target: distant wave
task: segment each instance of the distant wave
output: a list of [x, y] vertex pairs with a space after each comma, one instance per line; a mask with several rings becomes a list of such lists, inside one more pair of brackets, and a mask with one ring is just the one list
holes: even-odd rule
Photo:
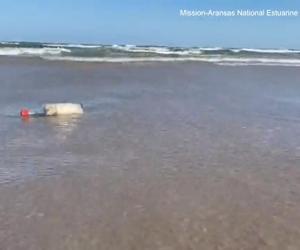
[[33, 56], [52, 55], [59, 55], [64, 52], [66, 53], [70, 53], [71, 51], [67, 49], [63, 48], [23, 48], [7, 47], [3, 47], [5, 48], [0, 48], [0, 55], [11, 56], [17, 56], [24, 55]]
[[208, 62], [217, 64], [222, 65], [240, 66], [247, 65], [270, 65], [295, 66], [300, 67], [300, 59], [279, 59], [257, 58], [242, 58], [222, 57], [218, 58], [200, 57], [180, 57], [176, 58], [172, 57], [143, 57], [135, 58], [129, 57], [123, 58], [101, 57], [103, 58], [95, 57], [80, 57], [62, 56], [52, 57], [54, 56], [49, 57], [45, 56], [47, 57], [42, 57], [46, 60], [68, 61], [85, 62], [102, 62], [119, 63], [142, 62], [186, 62], [190, 61], [199, 62]]
[[125, 45], [112, 45], [111, 47], [118, 50], [121, 50], [129, 52], [152, 53], [168, 55], [188, 55], [203, 54], [203, 52], [231, 52], [235, 53], [248, 52], [255, 53], [276, 54], [293, 54], [300, 53], [300, 50], [282, 49], [254, 49], [248, 48], [234, 49], [230, 49], [219, 47], [197, 47], [191, 48], [169, 47], [147, 46]]
[[4, 42], [0, 42], [1, 45], [19, 45], [19, 42], [8, 42], [2, 41]]
[[181, 55], [202, 54], [202, 51], [198, 49], [188, 48], [175, 48], [163, 47], [159, 47], [149, 46], [149, 47], [130, 45], [113, 45], [112, 48], [118, 50], [122, 50], [128, 52], [148, 53], [152, 53], [166, 55]]
[[45, 43], [46, 44], [42, 44], [47, 47], [64, 48], [62, 47], [69, 48], [100, 48], [104, 46], [100, 45], [93, 45], [77, 44], [51, 44], [53, 43], [49, 44]]
[[261, 53], [280, 54], [287, 54], [300, 53], [300, 50], [283, 49], [256, 49], [244, 48], [242, 49], [232, 49], [230, 50], [236, 53], [245, 52]]
[[197, 50], [206, 51], [214, 51], [227, 50], [225, 48], [217, 47], [201, 47], [196, 49], [199, 49]]

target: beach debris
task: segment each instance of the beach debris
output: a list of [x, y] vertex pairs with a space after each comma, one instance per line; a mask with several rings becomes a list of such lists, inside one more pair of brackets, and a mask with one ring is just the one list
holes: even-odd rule
[[22, 108], [20, 111], [20, 116], [23, 118], [29, 118], [29, 117], [34, 115], [36, 113], [26, 108]]
[[45, 104], [43, 108], [46, 116], [57, 115], [61, 115], [78, 114], [83, 114], [83, 108], [82, 104], [68, 103], [53, 103], [51, 104]]
[[22, 108], [20, 111], [20, 116], [23, 118], [28, 118], [34, 116], [48, 116], [69, 115], [77, 115], [82, 114], [84, 113], [82, 104], [72, 103], [46, 103], [48, 104], [44, 104], [41, 111], [34, 111], [26, 108]]

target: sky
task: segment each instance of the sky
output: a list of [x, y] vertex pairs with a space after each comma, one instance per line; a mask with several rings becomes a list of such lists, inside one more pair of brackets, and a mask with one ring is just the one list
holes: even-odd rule
[[197, 10], [232, 10], [245, 9], [259, 10], [263, 9], [284, 10], [300, 10], [300, 0], [294, 0], [156, 0], [29, 0], [0, 0], [0, 41], [29, 41], [52, 42], [87, 43], [110, 44], [164, 45], [175, 46], [188, 46], [270, 48], [289, 48], [300, 49], [300, 15], [296, 17], [218, 17], [183, 17], [179, 15], [180, 9]]

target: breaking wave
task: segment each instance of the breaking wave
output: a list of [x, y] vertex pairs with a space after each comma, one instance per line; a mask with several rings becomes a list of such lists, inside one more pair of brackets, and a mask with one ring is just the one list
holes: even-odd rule
[[63, 48], [19, 48], [4, 47], [0, 48], [0, 55], [11, 56], [19, 56], [24, 55], [33, 56], [52, 55], [59, 55], [63, 53], [71, 53], [71, 51], [67, 49]]
[[300, 50], [283, 49], [256, 49], [244, 48], [242, 49], [231, 49], [232, 51], [236, 53], [245, 52], [262, 53], [267, 53], [274, 54], [272, 53], [279, 54], [295, 54], [300, 53]]
[[177, 47], [155, 46], [119, 45], [76, 44], [54, 43], [41, 43], [19, 42], [0, 42], [0, 56], [21, 56], [38, 57], [47, 60], [52, 60], [86, 62], [103, 62], [120, 63], [143, 62], [178, 62], [190, 61], [207, 62], [222, 65], [238, 66], [243, 65], [270, 65], [293, 66], [300, 66], [300, 50], [284, 49], [268, 49], [246, 48], [196, 47]]
[[53, 47], [57, 48], [61, 47], [68, 48], [100, 48], [104, 46], [100, 45], [94, 45], [78, 44], [49, 44], [45, 43], [47, 44], [43, 44], [44, 46], [49, 47]]

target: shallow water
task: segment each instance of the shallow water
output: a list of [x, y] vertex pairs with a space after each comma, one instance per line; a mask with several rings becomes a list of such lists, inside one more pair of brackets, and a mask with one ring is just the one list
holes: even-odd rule
[[[0, 62], [0, 157], [0, 249], [279, 249], [300, 249], [300, 221], [300, 134], [299, 69], [284, 67], [230, 67], [199, 63], [102, 64], [50, 62], [34, 59], [1, 57]], [[39, 108], [44, 102], [78, 101], [85, 106], [85, 115], [78, 117], [55, 117], [20, 120], [17, 113], [21, 107]]]

